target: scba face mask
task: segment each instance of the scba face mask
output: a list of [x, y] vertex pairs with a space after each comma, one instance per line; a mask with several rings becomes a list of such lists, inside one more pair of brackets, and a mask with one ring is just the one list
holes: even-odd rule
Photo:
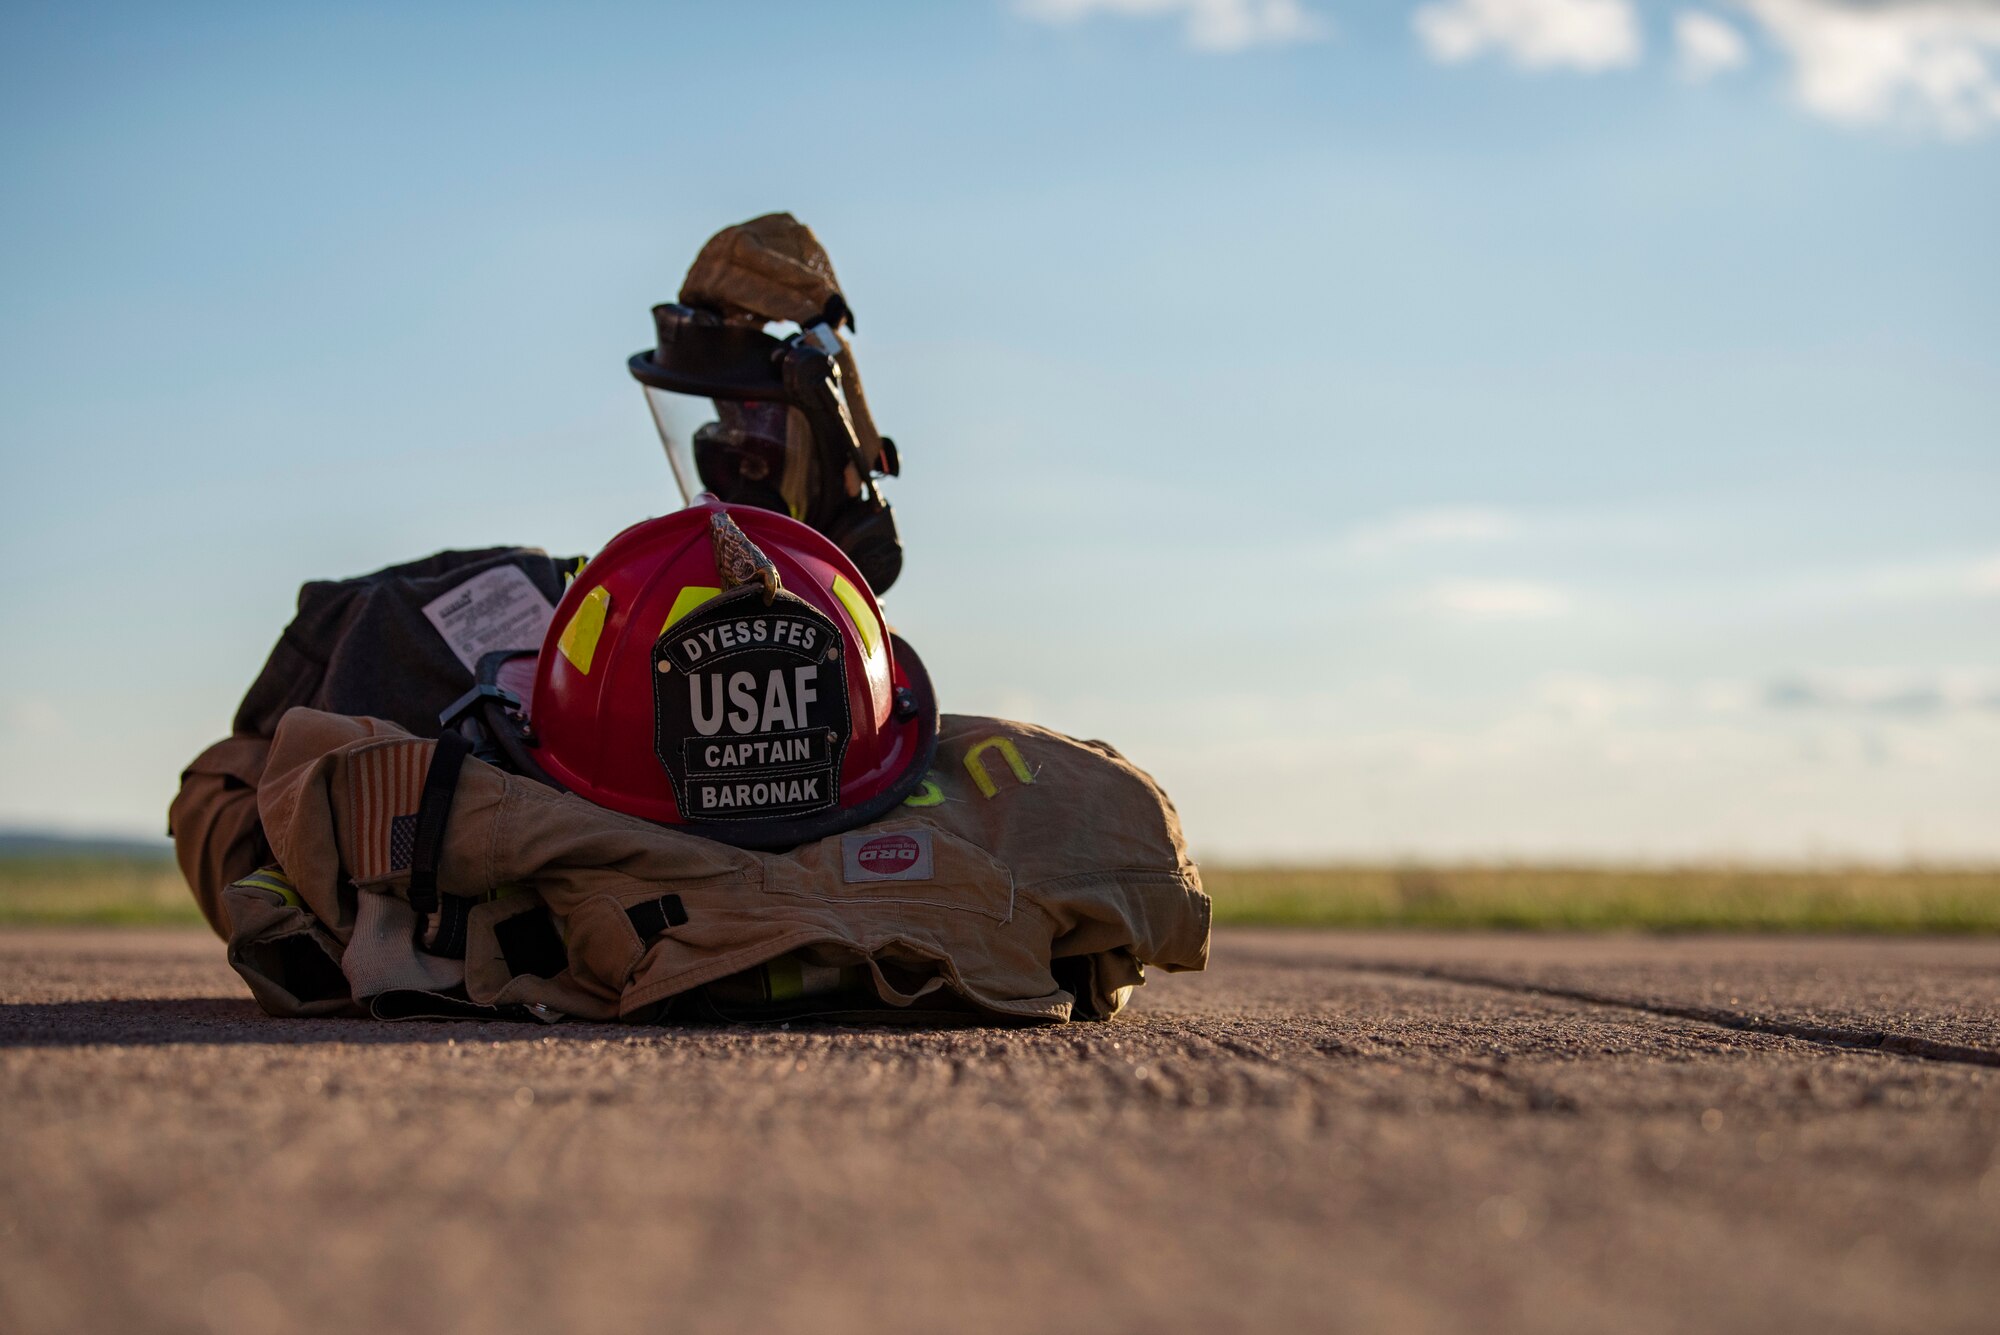
[[868, 582], [833, 542], [783, 515], [702, 495], [687, 509], [628, 528], [578, 574], [557, 610], [537, 665], [531, 707], [536, 762], [552, 781], [598, 805], [749, 848], [784, 849], [881, 818], [919, 787], [936, 751], [938, 715], [930, 683], [914, 651], [886, 628]]
[[[893, 516], [877, 485], [881, 477], [900, 473], [895, 444], [866, 425], [865, 406], [850, 396], [852, 355], [839, 331], [846, 307], [835, 299], [819, 320], [782, 338], [754, 316], [729, 316], [683, 304], [655, 306], [656, 346], [629, 359], [630, 373], [641, 383], [685, 500], [704, 490], [727, 502], [787, 514], [835, 541], [877, 593], [887, 590], [901, 571], [902, 555]], [[716, 418], [690, 432], [682, 425], [701, 409], [693, 401], [704, 397], [712, 402]]]

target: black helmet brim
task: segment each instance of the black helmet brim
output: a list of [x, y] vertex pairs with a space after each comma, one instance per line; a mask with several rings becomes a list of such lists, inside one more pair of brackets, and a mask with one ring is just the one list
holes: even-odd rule
[[712, 312], [676, 304], [654, 307], [657, 341], [653, 349], [633, 355], [628, 361], [629, 372], [644, 385], [670, 392], [701, 397], [761, 401], [787, 400], [783, 363], [786, 343], [753, 325], [727, 321]]

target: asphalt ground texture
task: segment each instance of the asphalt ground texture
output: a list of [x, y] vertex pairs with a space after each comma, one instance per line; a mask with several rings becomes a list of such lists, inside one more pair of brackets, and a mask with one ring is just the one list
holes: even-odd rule
[[20, 931], [0, 934], [0, 1330], [153, 1332], [655, 1330], [843, 1332], [1237, 1330], [1991, 1331], [2000, 1328], [2000, 941], [1590, 937], [1219, 932], [1208, 974], [1155, 977], [1120, 1021], [1042, 1029], [704, 1028], [279, 1021], [258, 1014], [208, 936], [188, 932]]

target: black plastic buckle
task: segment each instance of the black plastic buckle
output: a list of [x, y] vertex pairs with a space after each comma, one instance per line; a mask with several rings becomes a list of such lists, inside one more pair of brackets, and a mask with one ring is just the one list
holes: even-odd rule
[[523, 712], [523, 702], [512, 692], [491, 683], [474, 686], [439, 714], [439, 725], [442, 730], [450, 731], [463, 720], [489, 701], [498, 703], [508, 710], [518, 714]]

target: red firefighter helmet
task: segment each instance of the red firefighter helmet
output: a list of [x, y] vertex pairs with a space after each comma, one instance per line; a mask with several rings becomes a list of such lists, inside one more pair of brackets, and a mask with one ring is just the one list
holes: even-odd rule
[[928, 677], [915, 653], [885, 626], [875, 596], [849, 559], [829, 539], [787, 516], [702, 495], [687, 509], [624, 530], [578, 574], [556, 610], [536, 668], [530, 709], [537, 762], [558, 784], [604, 807], [755, 849], [787, 848], [880, 818], [921, 785], [937, 745], [937, 709]]

